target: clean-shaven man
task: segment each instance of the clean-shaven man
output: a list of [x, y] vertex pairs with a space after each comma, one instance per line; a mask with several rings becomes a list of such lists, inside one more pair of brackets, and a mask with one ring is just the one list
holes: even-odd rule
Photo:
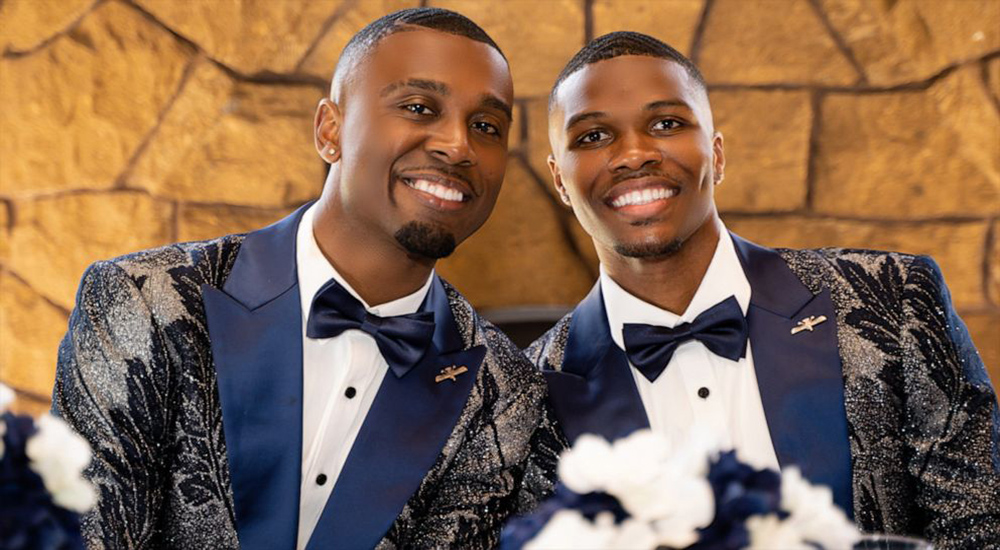
[[680, 439], [692, 429], [705, 430], [754, 466], [777, 468], [797, 464], [810, 481], [830, 486], [835, 500], [864, 531], [917, 535], [932, 540], [939, 548], [991, 548], [1000, 546], [1000, 421], [995, 394], [965, 327], [953, 310], [941, 272], [931, 258], [862, 250], [776, 250], [753, 244], [727, 231], [717, 213], [712, 193], [724, 177], [723, 137], [715, 128], [703, 77], [688, 59], [656, 38], [623, 31], [594, 39], [567, 64], [552, 91], [550, 105], [551, 170], [557, 190], [593, 239], [601, 264], [600, 279], [588, 297], [528, 350], [546, 376], [556, 416], [570, 442], [588, 431], [614, 439], [644, 427]]
[[387, 15], [362, 29], [345, 48], [333, 78], [330, 97], [320, 102], [314, 124], [317, 153], [331, 166], [321, 198], [274, 225], [246, 234], [149, 250], [93, 265], [84, 276], [60, 355], [52, 408], [88, 439], [96, 454], [87, 474], [100, 490], [99, 506], [82, 520], [86, 538], [92, 548], [206, 548], [283, 549], [459, 547], [494, 547], [502, 522], [512, 513], [530, 507], [549, 483], [531, 456], [529, 443], [541, 424], [545, 381], [508, 339], [480, 317], [456, 290], [435, 275], [433, 265], [487, 221], [504, 177], [513, 94], [508, 62], [488, 34], [462, 15], [441, 9], [419, 8]]

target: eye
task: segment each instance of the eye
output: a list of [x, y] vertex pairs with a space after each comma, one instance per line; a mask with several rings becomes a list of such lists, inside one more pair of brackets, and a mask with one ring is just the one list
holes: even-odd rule
[[666, 131], [678, 129], [682, 126], [681, 122], [675, 119], [664, 119], [656, 122], [653, 126], [653, 130], [661, 130]]
[[589, 145], [598, 143], [610, 137], [609, 133], [603, 130], [591, 130], [580, 136], [577, 140], [577, 144], [582, 145]]
[[419, 116], [431, 116], [436, 113], [429, 107], [421, 103], [409, 103], [401, 106], [401, 108]]
[[477, 121], [472, 124], [472, 127], [478, 131], [491, 136], [500, 136], [500, 129], [496, 126], [490, 123], [481, 121]]

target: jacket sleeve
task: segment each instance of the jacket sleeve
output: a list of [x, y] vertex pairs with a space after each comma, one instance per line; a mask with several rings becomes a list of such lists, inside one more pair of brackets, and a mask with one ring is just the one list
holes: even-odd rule
[[98, 504], [82, 518], [83, 534], [89, 548], [143, 548], [149, 546], [163, 498], [161, 488], [166, 481], [165, 454], [168, 403], [172, 399], [166, 380], [169, 366], [162, 339], [149, 308], [133, 280], [119, 266], [102, 261], [90, 267], [83, 276], [67, 333], [60, 345], [51, 412], [61, 417], [88, 441], [93, 451], [93, 460], [84, 475], [98, 488]]
[[[927, 257], [917, 257], [911, 266], [903, 290], [904, 335], [913, 372], [905, 406], [906, 416], [904, 433], [914, 454], [908, 468], [916, 480], [918, 505], [923, 517], [923, 534], [939, 548], [1000, 548], [1000, 415], [995, 394], [981, 359], [963, 323], [954, 311], [942, 274], [934, 261]], [[928, 407], [947, 410], [935, 415]]]

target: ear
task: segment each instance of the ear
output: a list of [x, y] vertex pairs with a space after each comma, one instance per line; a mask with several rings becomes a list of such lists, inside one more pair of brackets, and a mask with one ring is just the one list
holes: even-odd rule
[[563, 203], [568, 206], [572, 207], [571, 201], [563, 183], [560, 170], [553, 155], [550, 154], [547, 159], [548, 166], [552, 176], [554, 185]]
[[724, 143], [723, 136], [720, 132], [716, 131], [713, 137], [713, 156], [714, 184], [716, 185], [720, 184], [724, 179], [725, 164]]
[[318, 103], [314, 124], [314, 139], [317, 152], [324, 161], [330, 164], [338, 162], [341, 157], [340, 134], [342, 116], [338, 105], [328, 98], [324, 98]]

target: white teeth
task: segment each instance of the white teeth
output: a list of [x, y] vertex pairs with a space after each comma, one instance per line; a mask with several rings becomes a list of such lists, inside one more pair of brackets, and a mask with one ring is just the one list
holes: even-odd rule
[[426, 180], [407, 180], [403, 181], [409, 186], [418, 190], [432, 195], [440, 199], [455, 202], [463, 202], [464, 196], [461, 192], [439, 184]]
[[672, 197], [677, 194], [676, 189], [658, 188], [647, 189], [631, 191], [617, 198], [611, 203], [613, 207], [617, 208], [625, 206], [648, 204], [655, 201]]

